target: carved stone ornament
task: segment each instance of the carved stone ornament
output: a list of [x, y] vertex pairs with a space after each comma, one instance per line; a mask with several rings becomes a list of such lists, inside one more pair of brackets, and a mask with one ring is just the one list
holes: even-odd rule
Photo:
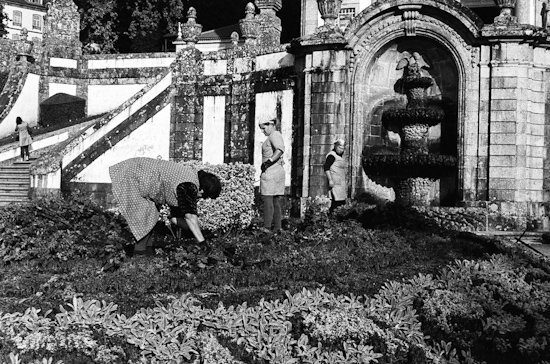
[[405, 36], [416, 36], [417, 22], [421, 15], [420, 13], [421, 5], [405, 5], [403, 6], [399, 6], [399, 9], [403, 11], [402, 18], [404, 25]]
[[256, 0], [255, 2], [257, 7], [262, 11], [260, 12], [271, 12], [275, 13], [280, 10], [281, 10], [282, 6], [282, 0]]
[[255, 15], [256, 11], [254, 4], [251, 2], [246, 5], [245, 10], [245, 18], [239, 21], [239, 25], [243, 38], [245, 38], [245, 42], [249, 42], [257, 38], [259, 34], [260, 30], [260, 24]]
[[236, 47], [238, 45], [239, 41], [239, 34], [235, 31], [231, 33], [230, 37], [233, 47]]
[[28, 31], [26, 28], [22, 28], [20, 32], [19, 40], [16, 44], [17, 54], [17, 59], [19, 60], [32, 62], [33, 60], [31, 55], [34, 44], [28, 40]]
[[340, 31], [336, 25], [336, 20], [338, 19], [341, 6], [343, 0], [317, 0], [318, 7], [321, 17], [324, 21], [324, 25], [318, 28], [318, 32], [329, 31]]
[[56, 43], [60, 40], [71, 41], [78, 41], [80, 33], [80, 17], [77, 7], [72, 0], [54, 0], [49, 2], [45, 19], [44, 32], [44, 38], [52, 38]]
[[495, 0], [496, 4], [498, 5], [501, 10], [499, 15], [494, 18], [494, 26], [513, 26], [518, 25], [518, 21], [517, 17], [513, 15], [513, 10], [516, 5], [516, 0]]
[[182, 30], [182, 38], [187, 44], [192, 46], [198, 42], [198, 38], [202, 31], [202, 25], [196, 23], [196, 19], [197, 15], [196, 8], [190, 7], [187, 13], [187, 22], [181, 26]]

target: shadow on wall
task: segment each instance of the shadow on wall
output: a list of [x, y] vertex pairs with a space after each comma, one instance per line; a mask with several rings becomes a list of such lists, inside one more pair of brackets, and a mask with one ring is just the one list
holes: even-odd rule
[[58, 93], [40, 103], [40, 110], [39, 125], [41, 128], [45, 128], [58, 125], [59, 124], [71, 124], [72, 121], [76, 122], [76, 121], [85, 117], [86, 115], [86, 100], [75, 96], [63, 93]]

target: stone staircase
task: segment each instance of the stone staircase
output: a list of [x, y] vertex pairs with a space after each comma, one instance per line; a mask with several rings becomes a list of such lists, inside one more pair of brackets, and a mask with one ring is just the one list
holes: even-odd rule
[[30, 162], [16, 162], [11, 165], [4, 165], [0, 166], [0, 206], [5, 206], [14, 203], [22, 203], [30, 201], [29, 196], [30, 179], [29, 172]]

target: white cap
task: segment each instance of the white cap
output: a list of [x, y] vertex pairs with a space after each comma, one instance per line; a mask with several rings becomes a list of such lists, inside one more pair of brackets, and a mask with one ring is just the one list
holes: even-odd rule
[[334, 145], [339, 145], [343, 146], [345, 145], [345, 141], [342, 139], [337, 139], [334, 143]]

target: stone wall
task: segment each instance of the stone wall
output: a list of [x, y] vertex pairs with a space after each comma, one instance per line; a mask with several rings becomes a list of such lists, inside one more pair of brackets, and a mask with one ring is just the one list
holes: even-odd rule
[[347, 72], [345, 66], [347, 62], [347, 55], [345, 51], [328, 51], [313, 52], [312, 56], [307, 60], [312, 62], [307, 65], [311, 77], [310, 112], [310, 129], [305, 133], [305, 137], [309, 139], [310, 146], [309, 169], [309, 195], [315, 196], [329, 193], [323, 166], [327, 154], [332, 150], [334, 141], [341, 138], [349, 141], [350, 130], [349, 121], [346, 117], [346, 111], [349, 106], [349, 100], [347, 96]]
[[524, 202], [543, 202], [548, 193], [543, 190], [543, 180], [546, 151], [548, 147], [545, 126], [548, 116], [546, 115], [548, 74], [544, 65], [548, 62], [545, 58], [547, 51], [541, 51], [535, 62], [535, 51], [529, 44], [501, 43], [493, 47], [493, 54], [490, 90], [491, 94], [491, 101], [489, 149], [489, 199]]
[[[61, 144], [32, 167], [37, 185], [35, 189], [51, 190], [47, 182], [61, 180], [61, 190], [66, 191], [77, 189], [88, 191], [105, 206], [112, 206], [108, 167], [121, 160], [136, 156], [158, 157], [178, 161], [197, 159], [208, 163], [237, 162], [255, 164], [258, 170], [261, 160], [257, 154], [260, 144], [258, 122], [264, 117], [278, 117], [282, 122], [282, 131], [288, 148], [285, 154], [288, 194], [297, 189], [291, 182], [296, 171], [296, 151], [293, 146], [297, 96], [294, 91], [297, 82], [293, 56], [278, 48], [268, 54], [259, 54], [251, 50], [237, 49], [204, 55], [192, 47], [177, 53], [177, 59], [162, 71], [162, 58], [169, 59], [170, 54], [157, 57], [150, 55], [140, 60], [127, 55], [119, 58], [94, 56], [80, 60], [75, 65], [67, 59], [49, 59], [64, 67], [52, 67], [49, 74], [42, 78], [43, 86], [41, 95], [47, 95], [47, 91], [56, 82], [74, 86], [78, 96], [92, 100], [90, 90], [92, 86], [105, 85], [105, 95], [115, 95], [121, 85], [142, 80], [145, 86], [71, 140]], [[159, 67], [136, 67], [153, 63]], [[60, 178], [57, 169], [62, 166]]]

